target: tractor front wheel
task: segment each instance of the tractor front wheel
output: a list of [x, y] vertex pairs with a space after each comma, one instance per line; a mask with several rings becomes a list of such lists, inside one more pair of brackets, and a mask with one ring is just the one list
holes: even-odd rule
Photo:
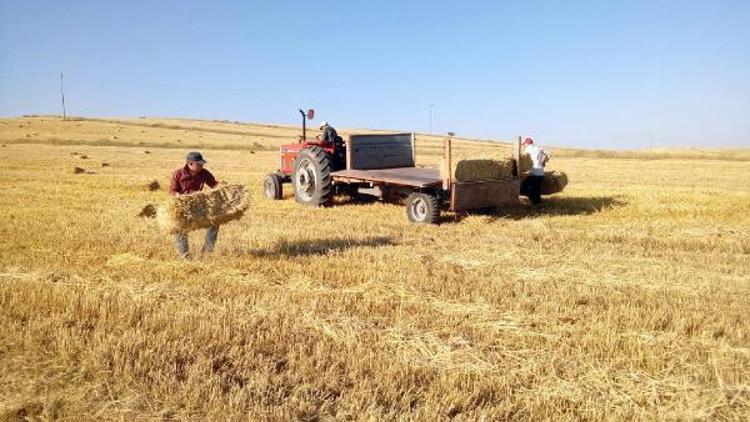
[[407, 216], [410, 222], [422, 224], [438, 224], [440, 215], [439, 202], [438, 198], [434, 195], [427, 193], [414, 192], [407, 197], [406, 204], [406, 210]]
[[299, 203], [312, 206], [319, 206], [328, 204], [331, 199], [333, 191], [332, 187], [331, 168], [331, 158], [321, 147], [314, 146], [300, 150], [294, 162], [292, 178], [295, 194], [295, 200]]
[[265, 196], [269, 199], [277, 200], [281, 199], [283, 194], [282, 181], [281, 177], [275, 173], [270, 173], [265, 176], [263, 183], [263, 189]]

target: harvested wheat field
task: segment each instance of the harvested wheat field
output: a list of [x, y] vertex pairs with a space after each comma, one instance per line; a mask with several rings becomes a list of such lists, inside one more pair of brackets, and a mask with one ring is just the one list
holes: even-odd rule
[[[74, 119], [63, 122], [50, 117], [0, 119], [3, 198], [0, 213], [0, 419], [100, 419], [445, 420], [547, 419], [551, 420], [696, 419], [747, 420], [750, 413], [750, 151], [737, 151], [728, 162], [716, 151], [670, 151], [619, 153], [551, 149], [550, 170], [565, 171], [569, 185], [535, 212], [524, 206], [494, 213], [448, 216], [439, 227], [408, 224], [403, 206], [340, 198], [333, 207], [313, 209], [297, 205], [287, 184], [283, 201], [266, 200], [259, 191], [263, 175], [276, 169], [279, 144], [296, 140], [300, 130], [295, 127], [172, 119]], [[163, 203], [167, 191], [143, 189], [153, 181], [169, 187], [169, 176], [190, 149], [201, 149], [217, 179], [249, 188], [252, 200], [244, 216], [221, 227], [214, 255], [185, 262], [178, 260], [171, 237], [160, 230], [155, 219], [143, 217], [147, 205]], [[419, 164], [439, 166], [442, 149], [440, 138], [417, 135]], [[81, 163], [79, 155], [112, 165], [76, 175], [69, 170]], [[477, 154], [508, 146], [468, 140], [456, 143]], [[200, 246], [203, 230], [191, 233], [193, 249]]]

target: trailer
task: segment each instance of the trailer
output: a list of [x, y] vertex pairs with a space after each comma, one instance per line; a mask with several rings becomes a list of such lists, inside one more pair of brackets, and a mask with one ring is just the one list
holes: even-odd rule
[[[264, 194], [271, 199], [282, 199], [284, 183], [293, 184], [296, 202], [311, 206], [321, 206], [330, 204], [332, 196], [337, 193], [353, 194], [364, 188], [376, 188], [385, 202], [398, 202], [405, 200], [407, 219], [414, 223], [439, 224], [441, 210], [460, 212], [477, 209], [502, 208], [519, 204], [521, 177], [516, 164], [513, 176], [499, 179], [464, 182], [452, 179], [452, 139], [445, 139], [443, 149], [443, 162], [439, 169], [416, 166], [416, 137], [414, 133], [358, 134], [349, 135], [344, 144], [344, 151], [333, 142], [325, 143], [307, 140], [304, 133], [299, 143], [284, 145], [280, 148], [281, 161], [279, 170], [266, 176], [263, 183]], [[521, 143], [517, 143], [514, 154], [518, 163]], [[301, 111], [304, 121], [307, 115]]]

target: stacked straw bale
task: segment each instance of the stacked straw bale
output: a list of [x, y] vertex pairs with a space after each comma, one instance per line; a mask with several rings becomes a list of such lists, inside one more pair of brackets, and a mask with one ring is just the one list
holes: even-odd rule
[[249, 204], [249, 197], [244, 185], [225, 185], [220, 188], [212, 190], [174, 197], [165, 204], [159, 207], [157, 217], [160, 226], [166, 231], [172, 233], [185, 233], [190, 231], [222, 224], [241, 218]]
[[[478, 154], [466, 152], [465, 154], [457, 153], [453, 153], [451, 173], [453, 181], [464, 182], [502, 179], [513, 176], [514, 160], [503, 155], [484, 152]], [[447, 171], [445, 162], [443, 162], [442, 171]]]
[[513, 159], [500, 160], [486, 159], [465, 159], [456, 162], [453, 172], [453, 179], [460, 182], [490, 180], [496, 180], [512, 176], [513, 168]]
[[519, 172], [522, 176], [525, 173], [530, 171], [533, 165], [533, 163], [529, 154], [525, 153], [521, 153], [519, 163]]

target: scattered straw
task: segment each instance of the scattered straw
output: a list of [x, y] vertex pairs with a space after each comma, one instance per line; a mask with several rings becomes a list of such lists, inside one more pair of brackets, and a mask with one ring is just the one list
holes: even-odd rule
[[186, 195], [179, 196], [172, 198], [164, 205], [159, 207], [157, 213], [157, 219], [164, 230], [173, 233], [186, 232], [198, 229], [210, 227], [238, 219], [243, 215], [249, 204], [249, 198], [245, 187], [241, 185], [225, 185], [218, 189]]

